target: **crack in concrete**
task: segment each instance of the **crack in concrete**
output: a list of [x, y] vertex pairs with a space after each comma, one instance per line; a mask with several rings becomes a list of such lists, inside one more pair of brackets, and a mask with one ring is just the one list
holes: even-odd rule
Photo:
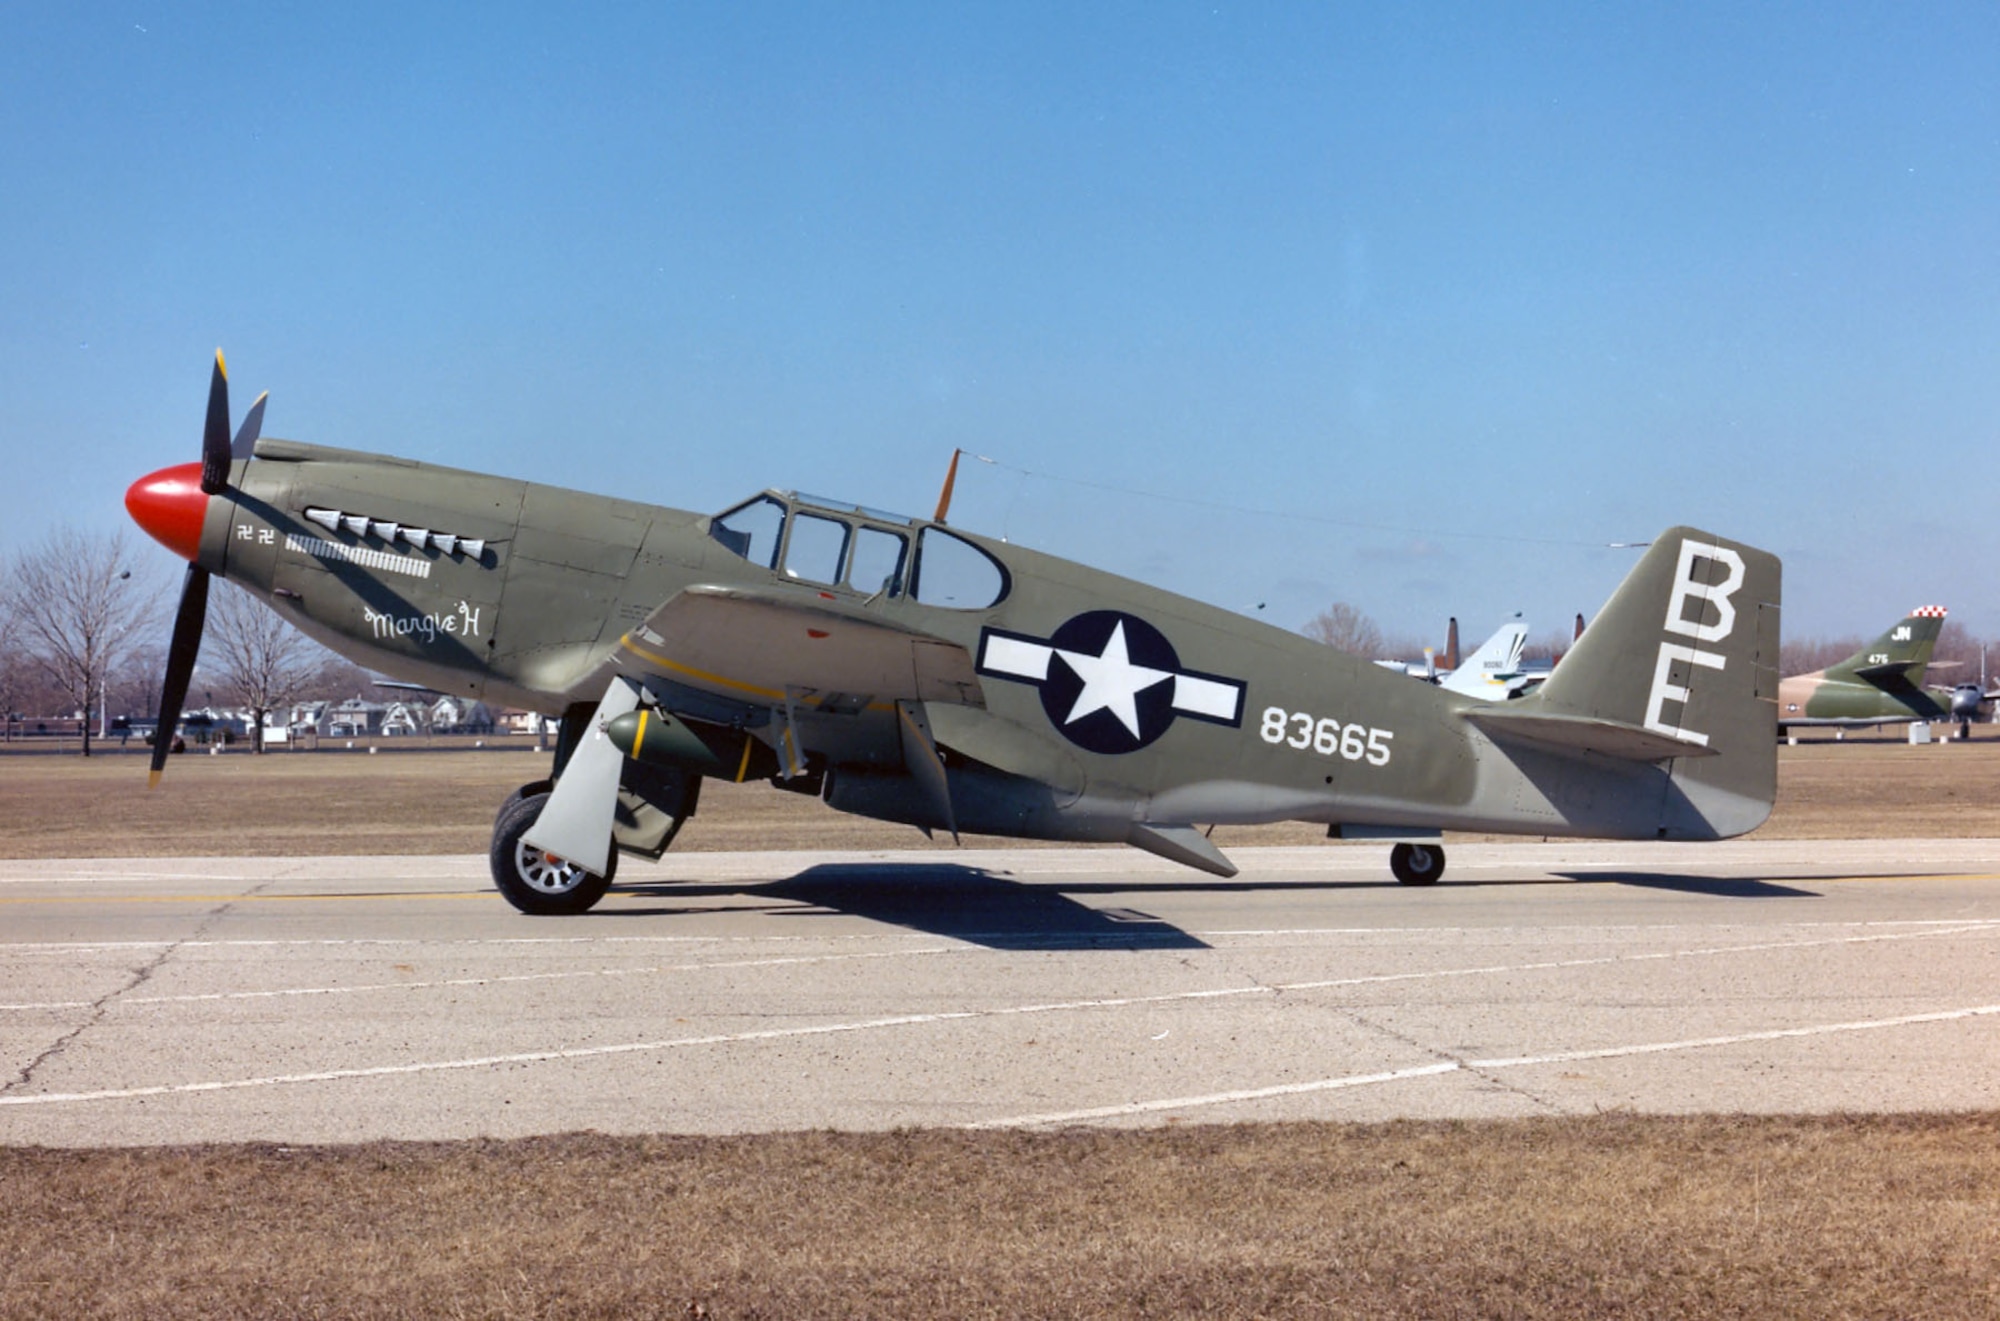
[[[82, 1036], [103, 1021], [115, 1003], [147, 984], [167, 961], [188, 944], [203, 940], [218, 922], [227, 916], [238, 900], [229, 900], [206, 913], [191, 932], [168, 944], [149, 961], [134, 969], [132, 977], [123, 985], [108, 992], [90, 1005], [83, 1020], [58, 1038], [17, 1071], [14, 1077], [0, 1084], [0, 1095], [12, 1094], [32, 1086], [38, 1071], [63, 1053]], [[249, 888], [239, 898], [254, 898], [280, 878], [274, 874]]]
[[1455, 1065], [1459, 1071], [1520, 1098], [1538, 1108], [1553, 1114], [1565, 1113], [1561, 1106], [1503, 1077], [1495, 1071], [1476, 1068], [1470, 1058], [1456, 1051], [1432, 1044], [1371, 1020], [1357, 1009], [1335, 1006], [1337, 1012], [1355, 1026], [1428, 1055], [1437, 1060]]

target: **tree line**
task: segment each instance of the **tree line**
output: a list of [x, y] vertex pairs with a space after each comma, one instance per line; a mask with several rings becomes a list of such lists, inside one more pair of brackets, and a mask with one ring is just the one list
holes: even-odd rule
[[[83, 754], [119, 720], [152, 719], [157, 713], [177, 586], [162, 574], [159, 558], [122, 532], [89, 533], [65, 526], [53, 530], [41, 543], [0, 559], [0, 710], [7, 738], [25, 721], [81, 719]], [[371, 684], [368, 672], [311, 641], [272, 611], [234, 585], [216, 579], [188, 704], [248, 709], [255, 715], [256, 749], [261, 752], [264, 716], [296, 702], [353, 695]]]

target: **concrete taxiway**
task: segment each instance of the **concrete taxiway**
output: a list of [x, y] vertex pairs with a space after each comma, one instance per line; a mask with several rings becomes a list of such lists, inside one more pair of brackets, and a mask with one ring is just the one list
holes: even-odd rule
[[1057, 849], [865, 854], [689, 854], [629, 867], [600, 909], [580, 919], [526, 919], [503, 904], [476, 857], [0, 861], [0, 1142], [80, 1145], [508, 1136], [576, 1130], [727, 1133], [784, 1129], [1508, 1116], [1605, 1110], [1811, 1112], [1990, 1108], [2000, 1103], [2000, 839], [1666, 845], [1524, 843], [1452, 846], [1446, 883], [1412, 890], [1387, 879], [1385, 848], [1237, 849], [1242, 875], [1219, 882], [1129, 851]]

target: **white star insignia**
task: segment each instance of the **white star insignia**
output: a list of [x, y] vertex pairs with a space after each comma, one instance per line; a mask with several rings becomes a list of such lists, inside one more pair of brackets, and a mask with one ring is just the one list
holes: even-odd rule
[[1123, 621], [1116, 625], [1101, 655], [1096, 656], [1065, 650], [1055, 652], [1085, 682], [1065, 723], [1069, 725], [1099, 710], [1109, 710], [1135, 738], [1141, 737], [1136, 701], [1138, 693], [1174, 677], [1173, 673], [1134, 664], [1129, 659]]

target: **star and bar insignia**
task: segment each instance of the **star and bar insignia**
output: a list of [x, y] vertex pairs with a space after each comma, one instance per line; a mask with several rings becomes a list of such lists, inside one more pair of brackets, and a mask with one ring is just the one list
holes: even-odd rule
[[982, 675], [1035, 684], [1050, 722], [1070, 741], [1090, 751], [1116, 755], [1144, 748], [1160, 738], [1179, 716], [1240, 728], [1245, 690], [1243, 681], [1186, 669], [1165, 634], [1141, 618], [1119, 611], [1101, 610], [1075, 615], [1045, 639], [988, 627], [981, 634], [977, 670]]

